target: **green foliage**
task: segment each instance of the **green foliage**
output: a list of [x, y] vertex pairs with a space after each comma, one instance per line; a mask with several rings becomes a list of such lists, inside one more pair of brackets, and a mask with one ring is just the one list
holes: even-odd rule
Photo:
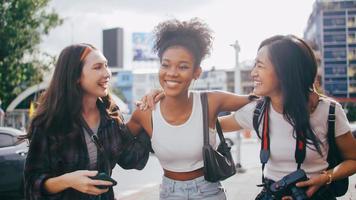
[[54, 59], [48, 59], [45, 63], [43, 59], [47, 55], [39, 53], [38, 44], [40, 43], [42, 35], [48, 34], [51, 29], [62, 23], [62, 21], [54, 11], [48, 11], [47, 6], [50, 0], [1, 0], [0, 9], [0, 98], [3, 103], [3, 108], [6, 108], [17, 95], [30, 86], [41, 82], [44, 70], [48, 69], [49, 65]]
[[348, 103], [345, 106], [346, 111], [347, 109], [347, 117], [350, 122], [356, 121], [356, 103]]

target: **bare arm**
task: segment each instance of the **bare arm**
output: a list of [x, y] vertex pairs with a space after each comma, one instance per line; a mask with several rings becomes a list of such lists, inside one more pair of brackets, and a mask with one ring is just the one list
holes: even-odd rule
[[222, 91], [212, 91], [208, 93], [209, 103], [209, 108], [211, 108], [217, 112], [217, 113], [225, 111], [235, 111], [239, 109], [250, 102], [249, 98], [248, 100], [248, 95], [238, 95], [233, 93]]
[[145, 129], [146, 132], [150, 137], [152, 132], [151, 119], [151, 111], [150, 109], [144, 110], [136, 109], [133, 113], [130, 119], [126, 124], [132, 134], [136, 135], [139, 134], [142, 129]]
[[142, 130], [142, 126], [140, 122], [140, 117], [141, 111], [137, 109], [136, 109], [131, 116], [131, 117], [127, 123], [126, 124], [132, 134], [136, 135]]
[[[250, 102], [247, 95], [237, 95], [233, 93], [220, 91], [210, 91], [212, 92], [208, 92], [209, 110], [209, 121], [210, 127], [214, 127], [215, 123], [217, 117], [220, 112], [229, 111], [235, 111], [239, 109]], [[230, 118], [225, 119], [223, 118], [218, 120], [223, 120], [221, 124], [223, 131], [233, 131], [241, 129], [241, 128], [234, 118], [233, 116]]]
[[345, 177], [350, 176], [356, 173], [356, 139], [352, 136], [351, 131], [347, 133], [342, 135], [336, 138], [336, 143], [345, 161], [341, 163], [337, 166], [334, 168], [329, 170], [329, 171], [332, 175], [333, 180], [336, 180], [341, 179]]
[[[222, 91], [208, 91], [209, 117], [209, 126], [214, 127], [217, 116], [220, 112], [229, 111], [235, 111], [239, 109], [250, 102], [248, 95], [238, 95], [233, 93]], [[154, 109], [154, 104], [158, 102], [160, 99], [164, 98], [164, 94], [162, 90], [153, 90], [143, 97], [140, 106], [140, 110]], [[242, 129], [233, 117], [231, 120], [222, 119], [223, 121], [221, 124], [224, 131], [233, 131]], [[128, 124], [130, 130], [135, 134], [135, 125], [131, 124], [131, 119]], [[135, 118], [132, 119], [135, 120]]]
[[341, 179], [352, 175], [356, 173], [356, 151], [355, 147], [356, 145], [356, 141], [350, 132], [342, 135], [336, 138], [336, 143], [342, 155], [345, 160], [337, 166], [327, 171], [326, 174], [322, 174], [318, 176], [312, 178], [307, 181], [301, 182], [296, 185], [302, 187], [309, 186], [307, 193], [309, 197], [316, 192], [319, 188], [327, 183], [327, 182]]
[[231, 115], [223, 116], [218, 118], [223, 131], [224, 132], [230, 132], [235, 131], [243, 129], [242, 128], [236, 120], [233, 114], [229, 114]]
[[345, 160], [356, 160], [356, 140], [350, 132], [347, 133], [342, 135], [336, 138], [336, 143], [342, 154]]

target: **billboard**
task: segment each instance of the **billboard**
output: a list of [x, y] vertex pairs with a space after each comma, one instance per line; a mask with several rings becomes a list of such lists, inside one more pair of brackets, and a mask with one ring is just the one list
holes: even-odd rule
[[138, 32], [134, 32], [133, 34], [132, 32], [132, 36], [133, 56], [133, 61], [151, 61], [158, 60], [158, 59], [157, 55], [153, 52], [154, 40], [153, 34], [151, 33]]

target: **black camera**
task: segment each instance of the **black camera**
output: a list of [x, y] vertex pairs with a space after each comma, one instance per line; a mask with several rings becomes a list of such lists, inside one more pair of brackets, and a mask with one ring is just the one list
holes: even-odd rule
[[308, 180], [308, 179], [304, 170], [300, 169], [297, 170], [285, 176], [280, 180], [270, 185], [269, 189], [275, 199], [280, 199], [285, 196], [292, 196], [294, 200], [307, 200], [309, 199], [306, 194], [305, 192], [305, 188], [301, 188], [296, 186], [296, 183]]

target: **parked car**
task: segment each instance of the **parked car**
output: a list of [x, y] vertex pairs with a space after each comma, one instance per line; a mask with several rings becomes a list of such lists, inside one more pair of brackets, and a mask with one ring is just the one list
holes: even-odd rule
[[17, 138], [21, 135], [24, 135], [25, 133], [19, 130], [13, 128], [5, 127], [0, 127], [0, 190], [0, 199], [12, 199], [21, 198], [24, 196], [23, 187], [24, 183], [23, 179], [23, 175], [24, 165], [28, 149], [28, 144], [27, 140], [21, 140]]

